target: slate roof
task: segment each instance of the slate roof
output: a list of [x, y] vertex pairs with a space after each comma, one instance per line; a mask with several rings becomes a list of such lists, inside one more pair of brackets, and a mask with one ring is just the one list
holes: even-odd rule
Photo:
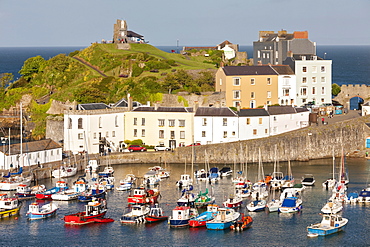
[[[43, 140], [28, 142], [23, 142], [22, 145], [22, 152], [25, 153], [30, 152], [34, 152], [53, 149], [60, 148], [61, 148], [61, 145], [60, 145], [51, 139], [47, 139]], [[19, 142], [18, 144], [14, 144], [10, 145], [10, 154], [12, 155], [16, 154], [20, 154], [20, 148], [21, 146]], [[9, 155], [9, 145], [5, 146], [5, 155]], [[0, 151], [3, 152], [2, 148]]]
[[294, 73], [292, 69], [287, 65], [260, 65], [256, 66], [226, 66], [222, 68], [226, 76], [233, 76], [252, 75], [294, 75]]
[[324, 60], [316, 55], [312, 54], [293, 54], [293, 59], [296, 60], [302, 60], [302, 57], [305, 56], [306, 58], [306, 60], [313, 60], [313, 57], [316, 56], [317, 58], [317, 60]]
[[276, 72], [280, 75], [292, 75], [296, 74], [294, 72], [289, 65], [273, 65], [272, 68], [276, 70]]
[[[128, 107], [128, 103], [126, 99], [122, 98], [122, 99], [113, 105], [113, 107]], [[133, 107], [141, 106], [142, 104], [136, 101], [133, 101]]]
[[150, 112], [193, 112], [193, 108], [189, 107], [158, 107], [156, 111], [155, 108], [156, 107], [145, 107], [141, 106], [139, 107], [134, 109], [133, 111]]
[[268, 106], [267, 112], [268, 111], [270, 115], [275, 115], [288, 114], [292, 114], [296, 113], [295, 109], [291, 106]]
[[132, 31], [127, 31], [127, 37], [135, 37], [142, 38], [145, 37]]
[[240, 117], [251, 116], [249, 117], [258, 116], [269, 116], [269, 113], [263, 108], [257, 108], [255, 109], [242, 109], [238, 112], [238, 116]]
[[103, 109], [107, 109], [111, 108], [107, 105], [103, 103], [88, 103], [84, 104], [78, 104], [77, 106], [77, 110], [95, 110]]
[[199, 107], [196, 112], [195, 115], [196, 116], [219, 116], [232, 117], [236, 117], [237, 115], [236, 113], [229, 108], [227, 107], [220, 107], [222, 108], [216, 107]]
[[296, 107], [295, 109], [297, 113], [302, 112], [310, 111], [306, 108], [302, 107]]

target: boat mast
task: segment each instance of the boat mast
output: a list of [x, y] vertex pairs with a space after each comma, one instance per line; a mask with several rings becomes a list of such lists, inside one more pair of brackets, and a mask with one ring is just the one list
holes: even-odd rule
[[334, 147], [333, 149], [333, 166], [332, 170], [333, 168], [332, 174], [333, 172], [333, 178], [332, 178], [334, 182], [335, 178], [335, 160]]
[[21, 157], [20, 167], [23, 167], [23, 145], [22, 143], [23, 135], [22, 114], [22, 101], [20, 104], [20, 159]]

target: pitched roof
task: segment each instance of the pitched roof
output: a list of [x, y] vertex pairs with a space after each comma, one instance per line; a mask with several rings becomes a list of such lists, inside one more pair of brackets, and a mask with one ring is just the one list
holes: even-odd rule
[[[34, 152], [53, 149], [60, 148], [61, 148], [61, 145], [60, 145], [51, 139], [47, 139], [43, 140], [29, 142], [26, 142], [22, 143], [22, 152], [25, 153], [30, 152]], [[14, 144], [10, 145], [10, 154], [12, 155], [16, 154], [20, 154], [20, 148], [21, 146], [19, 142], [18, 144]], [[9, 146], [5, 146], [6, 149], [5, 152], [8, 156], [9, 154]], [[0, 150], [0, 151], [4, 151], [2, 150]]]
[[127, 31], [127, 37], [135, 37], [142, 38], [145, 37], [132, 31]]
[[272, 68], [276, 70], [276, 72], [280, 75], [292, 75], [296, 74], [294, 72], [289, 65], [272, 65]]
[[[128, 107], [128, 103], [126, 99], [124, 98], [122, 98], [122, 99], [118, 101], [118, 102], [113, 105], [113, 107]], [[133, 107], [141, 106], [142, 104], [136, 101], [133, 101]]]
[[268, 111], [270, 115], [274, 115], [287, 114], [291, 114], [296, 113], [295, 109], [291, 106], [268, 106], [267, 112]]
[[225, 74], [225, 75], [229, 76], [254, 75], [277, 75], [277, 72], [270, 66], [269, 65], [265, 66], [261, 65], [262, 66], [226, 66], [222, 68]]
[[195, 115], [196, 116], [217, 116], [234, 117], [238, 115], [228, 107], [199, 107], [196, 112]]
[[252, 116], [250, 117], [257, 116], [269, 116], [269, 113], [263, 108], [254, 108], [250, 109], [241, 109], [238, 113], [239, 116]]
[[93, 110], [106, 109], [110, 108], [109, 106], [103, 103], [87, 103], [85, 104], [81, 104], [77, 105], [77, 110]]
[[193, 112], [193, 108], [189, 107], [158, 107], [156, 111], [155, 108], [156, 107], [147, 107], [141, 106], [139, 107], [134, 109], [133, 111], [151, 112]]
[[300, 112], [304, 112], [308, 111], [308, 112], [310, 111], [306, 108], [302, 107], [296, 107], [295, 109], [297, 113]]

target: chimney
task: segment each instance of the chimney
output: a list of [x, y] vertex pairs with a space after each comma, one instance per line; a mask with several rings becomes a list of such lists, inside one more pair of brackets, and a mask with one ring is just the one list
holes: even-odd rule
[[194, 104], [193, 110], [195, 114], [198, 109], [199, 107], [199, 102], [197, 101], [195, 101]]
[[240, 112], [241, 108], [240, 103], [238, 103], [237, 106], [237, 112]]
[[133, 107], [133, 101], [131, 96], [130, 95], [129, 93], [127, 96], [128, 111], [132, 111]]
[[147, 101], [147, 106], [150, 107], [151, 103], [150, 101]]
[[154, 105], [154, 110], [157, 111], [158, 109], [158, 103], [157, 101]]

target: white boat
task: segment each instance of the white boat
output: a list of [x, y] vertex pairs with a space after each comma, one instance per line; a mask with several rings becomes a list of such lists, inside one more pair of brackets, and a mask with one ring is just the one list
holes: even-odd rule
[[325, 214], [329, 214], [333, 213], [335, 214], [341, 212], [343, 208], [342, 202], [336, 201], [331, 201], [329, 200], [323, 207], [321, 210], [321, 212]]
[[268, 192], [266, 183], [262, 181], [260, 181], [253, 184], [252, 189], [251, 196], [253, 200], [261, 200], [266, 198], [267, 196], [268, 198]]
[[233, 172], [233, 170], [229, 167], [223, 167], [223, 168], [219, 170], [221, 171], [219, 171], [221, 175], [221, 177], [231, 176]]
[[247, 207], [248, 211], [252, 212], [263, 211], [265, 210], [266, 206], [266, 201], [264, 200], [254, 200], [256, 201], [252, 201], [246, 205], [248, 206]]
[[155, 185], [160, 184], [158, 183], [162, 180], [161, 179], [157, 174], [155, 174], [149, 177], [145, 178], [144, 183], [147, 185]]
[[70, 177], [76, 175], [77, 171], [77, 167], [66, 167], [62, 166], [57, 169], [53, 170], [52, 175], [55, 178], [63, 178]]
[[314, 176], [311, 174], [305, 174], [303, 178], [302, 179], [301, 183], [304, 185], [309, 186], [313, 186], [315, 182]]
[[221, 176], [219, 171], [217, 167], [214, 167], [209, 170], [208, 181], [210, 181], [212, 183], [218, 182], [219, 181]]
[[103, 171], [98, 173], [99, 177], [109, 177], [113, 176], [114, 171], [113, 167], [109, 166], [105, 166]]
[[34, 198], [36, 194], [42, 192], [46, 190], [45, 187], [45, 185], [36, 185], [31, 187], [24, 184], [20, 184], [17, 188], [17, 192], [14, 195], [20, 200], [25, 199], [29, 199]]
[[9, 217], [13, 215], [17, 215], [18, 214], [22, 204], [16, 197], [8, 197], [7, 194], [0, 194], [0, 219], [7, 217]]
[[52, 203], [46, 204], [42, 206], [36, 202], [29, 205], [29, 209], [26, 215], [31, 220], [48, 218], [49, 217], [54, 216], [59, 208], [57, 204], [56, 203]]
[[359, 193], [357, 201], [360, 203], [370, 203], [370, 187], [366, 187], [368, 188], [365, 188]]
[[89, 160], [88, 165], [86, 167], [85, 171], [88, 172], [97, 172], [99, 170], [100, 166], [101, 165], [99, 165], [97, 160]]
[[199, 170], [195, 172], [194, 171], [194, 176], [197, 180], [201, 181], [205, 181], [208, 180], [208, 174], [206, 170], [205, 169], [201, 169]]
[[[155, 167], [150, 167], [149, 169], [150, 171], [154, 171], [157, 176], [162, 179], [165, 178], [171, 177], [170, 176], [170, 172], [166, 171], [166, 169], [165, 169], [160, 166], [153, 166]], [[145, 178], [146, 178], [145, 174], [144, 177]]]
[[190, 176], [191, 175], [186, 174], [182, 174], [180, 177], [180, 180], [177, 181], [176, 185], [181, 188], [184, 187], [188, 187], [193, 184], [191, 183], [193, 182]]
[[271, 201], [266, 204], [266, 207], [270, 213], [274, 212], [278, 212], [280, 205], [281, 207], [281, 202], [277, 199], [272, 199]]
[[337, 214], [324, 214], [321, 222], [319, 223], [313, 224], [307, 227], [308, 235], [309, 237], [324, 236], [339, 232], [340, 231], [344, 230], [345, 227], [348, 222], [348, 219], [344, 218], [341, 216]]
[[228, 199], [227, 200], [223, 202], [223, 206], [229, 208], [234, 208], [241, 207], [242, 201], [243, 203], [243, 198], [240, 197], [236, 195], [230, 195]]
[[32, 180], [32, 176], [25, 177], [21, 176], [11, 176], [0, 182], [0, 190], [8, 191], [15, 190], [16, 190], [19, 185], [23, 184], [27, 186], [29, 186], [30, 185]]
[[125, 178], [121, 180], [120, 179], [120, 183], [119, 187], [115, 188], [119, 191], [123, 191], [130, 190], [135, 182], [136, 180], [136, 179], [135, 175], [131, 174], [127, 174]]
[[132, 205], [130, 208], [130, 212], [127, 213], [122, 216], [120, 220], [121, 223], [144, 223], [146, 222], [145, 217], [150, 212], [150, 208], [146, 205]]
[[114, 188], [114, 181], [115, 181], [114, 177], [101, 177], [99, 180], [99, 184], [103, 185], [104, 186], [106, 190], [110, 190]]
[[206, 225], [207, 229], [214, 230], [220, 230], [229, 229], [232, 224], [239, 218], [240, 214], [240, 213], [235, 211], [234, 209], [228, 208], [219, 208], [216, 215], [214, 219], [206, 222]]
[[64, 190], [51, 195], [52, 200], [67, 201], [78, 199], [79, 194], [80, 195], [88, 189], [88, 185], [84, 179], [80, 179], [74, 184], [72, 189]]
[[177, 205], [180, 206], [194, 206], [194, 204], [196, 197], [191, 191], [191, 190], [184, 189], [183, 188], [181, 197], [177, 200]]
[[333, 148], [333, 153], [332, 160], [333, 158], [332, 174], [332, 178], [327, 179], [327, 180], [322, 183], [322, 186], [328, 190], [329, 189], [330, 189], [334, 188], [337, 184], [337, 180], [335, 178], [335, 159], [334, 150]]
[[302, 200], [299, 192], [293, 188], [288, 188], [283, 191], [280, 196], [281, 205], [279, 208], [279, 212], [282, 213], [294, 213], [300, 211], [302, 208]]

